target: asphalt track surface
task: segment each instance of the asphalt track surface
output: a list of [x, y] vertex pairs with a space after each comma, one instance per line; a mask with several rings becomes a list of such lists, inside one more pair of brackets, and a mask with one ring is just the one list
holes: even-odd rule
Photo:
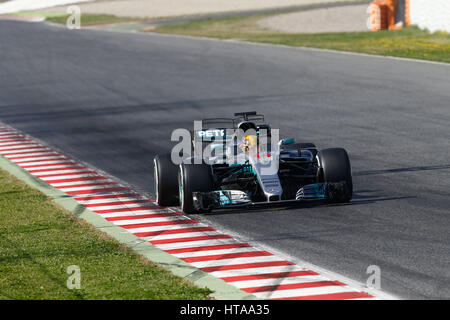
[[35, 137], [67, 154], [98, 168], [143, 192], [153, 194], [152, 160], [156, 153], [170, 152], [170, 135], [175, 128], [191, 128], [193, 121], [206, 117], [228, 116], [237, 111], [255, 110], [264, 113], [274, 128], [280, 128], [282, 137], [294, 137], [299, 141], [316, 143], [319, 148], [344, 147], [349, 152], [353, 168], [355, 196], [351, 204], [339, 206], [304, 206], [253, 210], [219, 211], [204, 217], [196, 217], [220, 229], [229, 230], [251, 242], [259, 243], [361, 282], [366, 283], [368, 265], [378, 265], [381, 270], [381, 289], [402, 298], [419, 299], [450, 299], [450, 293], [450, 191], [450, 65], [445, 65], [331, 52], [147, 34], [130, 34], [95, 31], [72, 31], [43, 24], [0, 21], [0, 120]]

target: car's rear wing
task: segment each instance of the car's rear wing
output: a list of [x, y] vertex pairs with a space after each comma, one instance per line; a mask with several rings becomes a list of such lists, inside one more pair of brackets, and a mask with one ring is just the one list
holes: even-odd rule
[[239, 117], [237, 118], [241, 121], [252, 121], [263, 122], [265, 121], [264, 116], [264, 115], [259, 114], [258, 115], [256, 111], [250, 111], [248, 112], [239, 112], [234, 114], [235, 117]]
[[193, 141], [210, 142], [218, 140], [226, 142], [232, 138], [232, 136], [226, 136], [227, 129], [236, 129], [241, 121], [251, 121], [256, 123], [258, 129], [270, 129], [268, 125], [264, 123], [264, 116], [259, 114], [255, 111], [248, 112], [240, 112], [234, 114], [235, 118], [208, 118], [202, 120], [202, 130], [195, 130], [191, 131]]

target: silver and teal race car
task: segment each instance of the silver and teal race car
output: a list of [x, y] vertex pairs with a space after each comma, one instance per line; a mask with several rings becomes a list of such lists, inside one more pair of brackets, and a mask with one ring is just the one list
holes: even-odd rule
[[350, 162], [347, 152], [342, 148], [318, 149], [313, 143], [295, 143], [294, 139], [278, 139], [278, 130], [271, 129], [262, 116], [254, 112], [236, 113], [233, 118], [218, 118], [202, 120], [201, 125], [190, 132], [193, 147], [201, 145], [201, 152], [185, 153], [178, 162], [174, 160], [178, 156], [178, 152], [158, 155], [154, 158], [154, 185], [157, 203], [162, 206], [180, 206], [183, 212], [188, 213], [208, 212], [213, 209], [290, 203], [288, 202], [321, 201], [327, 203], [343, 203], [351, 201], [353, 188]]

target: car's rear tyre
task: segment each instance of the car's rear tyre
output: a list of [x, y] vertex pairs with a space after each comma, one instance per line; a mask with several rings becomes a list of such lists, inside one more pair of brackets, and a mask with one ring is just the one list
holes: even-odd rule
[[180, 167], [178, 178], [179, 190], [180, 206], [182, 211], [189, 214], [196, 213], [200, 212], [194, 207], [193, 200], [193, 192], [206, 192], [213, 191], [213, 180], [212, 173], [210, 165], [204, 164], [186, 164], [182, 163]]
[[172, 162], [170, 154], [163, 154], [157, 155], [154, 159], [154, 188], [156, 197], [156, 201], [159, 205], [164, 206], [176, 206], [179, 204], [178, 193], [178, 166]]
[[328, 194], [329, 198], [328, 202], [333, 203], [341, 203], [348, 202], [351, 200], [353, 192], [353, 187], [350, 161], [346, 150], [342, 148], [331, 148], [322, 150], [318, 153], [318, 157], [320, 169], [320, 181], [330, 183], [328, 190]]

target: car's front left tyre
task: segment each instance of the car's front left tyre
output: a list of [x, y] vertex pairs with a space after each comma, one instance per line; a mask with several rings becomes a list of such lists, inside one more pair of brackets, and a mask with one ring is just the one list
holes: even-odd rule
[[170, 153], [166, 154], [157, 155], [154, 159], [154, 186], [156, 201], [159, 205], [164, 206], [176, 206], [179, 204], [178, 193], [178, 166], [172, 162]]

